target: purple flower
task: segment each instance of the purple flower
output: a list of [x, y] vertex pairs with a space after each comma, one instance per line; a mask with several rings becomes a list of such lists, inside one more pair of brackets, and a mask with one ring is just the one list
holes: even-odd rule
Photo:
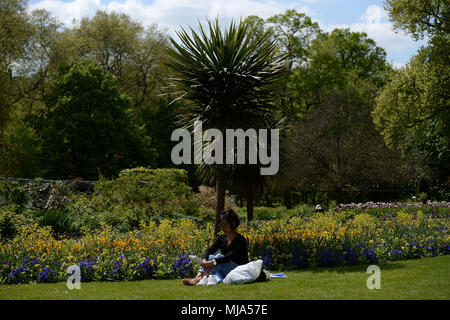
[[272, 248], [269, 248], [263, 261], [263, 263], [265, 266], [269, 266], [273, 264], [273, 260], [271, 254], [272, 256]]

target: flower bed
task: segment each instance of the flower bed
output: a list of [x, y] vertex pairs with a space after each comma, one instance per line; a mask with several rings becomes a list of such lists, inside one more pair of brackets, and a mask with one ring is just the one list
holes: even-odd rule
[[[0, 243], [0, 283], [4, 284], [66, 281], [69, 276], [67, 270], [70, 265], [79, 265], [81, 272], [81, 281], [109, 281], [176, 278], [194, 276], [198, 267], [188, 258], [187, 253], [200, 255], [211, 242], [213, 225], [199, 227], [192, 220], [182, 219], [174, 222], [163, 220], [159, 225], [142, 223], [139, 229], [128, 233], [114, 233], [110, 227], [103, 224], [101, 230], [83, 230], [82, 238], [57, 240], [52, 236], [50, 228], [42, 228], [35, 225], [21, 226], [18, 235], [13, 239]], [[410, 214], [406, 208], [388, 219], [365, 213], [350, 215], [346, 211], [317, 214], [309, 218], [296, 217], [266, 221], [256, 221], [248, 225], [243, 223], [239, 231], [248, 239], [250, 259], [263, 258], [265, 266], [271, 270], [283, 270], [303, 268], [316, 266], [327, 267], [362, 264], [401, 259], [409, 259], [448, 254], [450, 250], [450, 233], [448, 228], [450, 223], [449, 217], [433, 218], [419, 211]]]
[[428, 218], [421, 213], [413, 214], [402, 211], [390, 219], [378, 218], [366, 213], [361, 213], [352, 218], [346, 213], [327, 213], [317, 215], [310, 219], [294, 218], [290, 219], [288, 223], [280, 223], [280, 221], [268, 221], [259, 228], [250, 228], [246, 235], [249, 240], [249, 247], [253, 256], [259, 255], [264, 259], [264, 263], [268, 268], [285, 269], [304, 267], [321, 266], [327, 267], [345, 265], [352, 265], [394, 260], [416, 258], [446, 254], [450, 251], [450, 234], [448, 229], [450, 222], [450, 218]]
[[379, 216], [385, 216], [390, 217], [400, 210], [406, 210], [410, 213], [416, 213], [420, 211], [425, 214], [432, 217], [448, 217], [450, 214], [450, 202], [442, 201], [432, 201], [428, 200], [426, 203], [418, 202], [399, 202], [395, 203], [375, 202], [340, 204], [335, 210], [339, 212], [346, 211], [350, 211], [356, 213], [364, 212]]

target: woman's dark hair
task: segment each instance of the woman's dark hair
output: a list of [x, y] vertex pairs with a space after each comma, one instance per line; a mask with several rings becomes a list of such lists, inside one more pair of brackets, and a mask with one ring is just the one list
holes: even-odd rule
[[227, 209], [222, 211], [221, 218], [221, 219], [226, 221], [230, 226], [234, 231], [240, 224], [240, 220], [239, 217], [235, 211], [231, 208], [227, 208]]

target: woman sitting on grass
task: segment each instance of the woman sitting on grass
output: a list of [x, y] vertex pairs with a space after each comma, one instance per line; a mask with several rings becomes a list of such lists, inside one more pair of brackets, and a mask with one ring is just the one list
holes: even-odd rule
[[[218, 237], [211, 247], [206, 250], [204, 256], [202, 265], [196, 277], [192, 279], [183, 279], [183, 285], [197, 285], [204, 277], [205, 279], [199, 284], [206, 284], [206, 279], [211, 275], [213, 275], [218, 283], [222, 283], [227, 274], [239, 265], [245, 264], [249, 262], [248, 256], [247, 241], [242, 235], [236, 232], [236, 230], [240, 223], [239, 217], [234, 211], [233, 209], [229, 208], [221, 214], [221, 226], [224, 234]], [[215, 254], [218, 250], [222, 253]]]

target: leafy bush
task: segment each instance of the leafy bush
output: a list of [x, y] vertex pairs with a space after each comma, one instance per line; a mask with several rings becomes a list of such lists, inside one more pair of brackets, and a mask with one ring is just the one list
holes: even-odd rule
[[73, 185], [60, 181], [53, 182], [43, 181], [41, 179], [37, 179], [21, 185], [18, 181], [10, 180], [0, 180], [0, 205], [15, 205], [23, 208], [51, 210], [56, 209], [63, 209], [70, 201], [71, 196], [73, 193]]
[[162, 212], [169, 214], [175, 211], [182, 212], [191, 210], [191, 205], [187, 200], [192, 196], [192, 191], [188, 183], [188, 177], [186, 171], [178, 169], [151, 169], [139, 167], [138, 168], [122, 170], [118, 178], [110, 181], [101, 178], [95, 185], [93, 196], [93, 201], [102, 203], [103, 208], [116, 205], [120, 205], [125, 206], [129, 204], [145, 204], [150, 205], [155, 213]]
[[25, 205], [27, 200], [26, 193], [25, 195], [24, 188], [19, 182], [11, 180], [0, 180], [0, 205]]
[[[13, 230], [18, 226], [27, 223], [36, 222], [41, 226], [50, 226], [56, 233], [63, 234], [73, 234], [79, 231], [80, 224], [75, 223], [77, 216], [71, 214], [66, 208], [70, 203], [73, 192], [72, 185], [66, 183], [62, 181], [53, 182], [41, 181], [40, 179], [21, 185], [14, 181], [2, 184], [4, 190], [8, 190], [3, 194], [7, 194], [10, 202], [18, 203], [14, 206], [16, 213], [14, 214], [8, 213], [8, 210], [3, 209], [2, 222], [2, 231], [5, 235], [9, 236], [14, 233]], [[20, 215], [18, 211], [22, 211]]]
[[14, 237], [17, 233], [19, 226], [31, 223], [33, 221], [18, 212], [18, 207], [0, 207], [0, 239], [5, 239]]
[[213, 222], [215, 218], [215, 209], [209, 208], [208, 208], [201, 206], [197, 211], [195, 216], [203, 222]]
[[151, 169], [140, 167], [137, 168], [121, 170], [118, 180], [122, 179], [126, 183], [133, 181], [139, 182], [134, 186], [140, 186], [136, 189], [132, 189], [129, 191], [136, 191], [137, 195], [129, 192], [130, 200], [140, 201], [141, 199], [147, 202], [152, 201], [163, 201], [172, 200], [177, 197], [191, 195], [192, 191], [188, 183], [188, 176], [187, 171], [180, 169]]
[[80, 228], [80, 223], [75, 223], [77, 217], [72, 214], [67, 210], [58, 209], [56, 210], [34, 210], [32, 214], [34, 215], [36, 223], [37, 221], [40, 226], [50, 226], [55, 233], [59, 234], [74, 235], [79, 234]]
[[199, 197], [194, 195], [189, 185], [186, 171], [177, 169], [151, 169], [139, 167], [121, 171], [118, 178], [111, 181], [105, 180], [102, 176], [94, 187], [94, 191], [91, 195], [81, 194], [73, 194], [67, 208], [75, 218], [74, 223], [77, 227], [86, 226], [92, 229], [99, 228], [102, 222], [121, 232], [126, 232], [137, 229], [141, 222], [159, 221], [169, 218], [173, 219], [189, 217], [199, 223], [212, 219], [215, 216], [202, 206]]
[[15, 235], [17, 226], [17, 221], [15, 215], [15, 213], [13, 212], [8, 208], [4, 209], [0, 209], [0, 236], [3, 238], [11, 238]]

